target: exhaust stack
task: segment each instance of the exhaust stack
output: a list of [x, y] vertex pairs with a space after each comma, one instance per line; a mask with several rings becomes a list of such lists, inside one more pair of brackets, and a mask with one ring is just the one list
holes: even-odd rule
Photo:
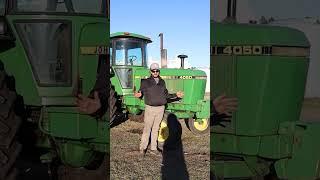
[[161, 33], [159, 34], [160, 40], [160, 47], [161, 63], [161, 68], [167, 68], [167, 49], [164, 49], [163, 46], [163, 33]]
[[237, 4], [237, 0], [228, 0], [227, 5], [227, 15], [226, 17], [223, 21], [223, 22], [228, 23], [235, 23], [237, 22], [236, 17]]

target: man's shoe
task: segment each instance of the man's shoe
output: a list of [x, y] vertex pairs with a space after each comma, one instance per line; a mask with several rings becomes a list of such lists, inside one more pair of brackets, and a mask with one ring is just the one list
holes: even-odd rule
[[152, 150], [151, 149], [150, 154], [157, 156], [162, 156], [162, 153], [160, 151], [156, 150]]

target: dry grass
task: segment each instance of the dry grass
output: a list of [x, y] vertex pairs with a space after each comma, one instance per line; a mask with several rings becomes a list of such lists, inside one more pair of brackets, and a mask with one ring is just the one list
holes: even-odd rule
[[[187, 128], [184, 121], [180, 121], [182, 128], [182, 133], [181, 137], [182, 141], [183, 153], [180, 153], [184, 162], [170, 161], [173, 159], [168, 159], [169, 164], [162, 166], [163, 158], [151, 155], [147, 153], [145, 157], [139, 154], [139, 145], [143, 127], [143, 123], [140, 123], [131, 121], [127, 121], [111, 129], [111, 154], [110, 171], [111, 179], [159, 179], [166, 174], [161, 172], [167, 172], [168, 168], [176, 173], [184, 167], [188, 174], [190, 179], [209, 179], [209, 166], [210, 162], [209, 149], [209, 133], [201, 137], [194, 136]], [[168, 166], [166, 171], [164, 166]]]

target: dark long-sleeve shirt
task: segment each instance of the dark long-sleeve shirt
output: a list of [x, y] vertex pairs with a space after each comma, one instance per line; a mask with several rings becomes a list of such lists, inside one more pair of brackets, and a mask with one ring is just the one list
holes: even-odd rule
[[157, 84], [155, 80], [151, 75], [149, 78], [141, 80], [141, 85], [140, 90], [144, 97], [145, 103], [146, 104], [152, 106], [161, 106], [166, 104], [167, 103], [167, 99], [175, 98], [177, 97], [176, 94], [169, 94], [164, 80], [160, 77], [159, 76], [159, 81]]

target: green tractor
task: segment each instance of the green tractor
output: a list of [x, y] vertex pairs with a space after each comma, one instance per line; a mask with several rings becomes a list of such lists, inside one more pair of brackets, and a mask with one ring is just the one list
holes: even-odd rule
[[229, 96], [238, 98], [238, 110], [229, 117], [218, 119], [211, 125], [211, 171], [214, 178], [219, 179], [261, 179], [265, 178], [282, 179], [292, 179], [311, 180], [320, 178], [320, 143], [317, 143], [317, 139], [320, 135], [320, 123], [307, 123], [300, 120], [300, 115], [304, 94], [309, 62], [309, 50], [310, 46], [305, 34], [297, 30], [289, 28], [261, 25], [229, 23], [219, 23], [211, 21], [211, 41], [212, 83], [213, 97], [225, 92]]
[[[113, 101], [112, 99], [110, 104], [118, 104], [118, 110], [111, 110], [111, 112], [118, 112], [129, 115], [130, 119], [141, 117], [139, 115], [143, 114], [144, 106], [144, 100], [134, 97], [134, 92], [139, 91], [141, 80], [150, 76], [147, 60], [147, 44], [153, 42], [147, 37], [133, 33], [123, 32], [119, 32], [110, 35], [111, 48], [111, 59], [110, 63], [111, 67], [111, 84], [112, 88], [110, 96], [114, 95]], [[204, 100], [206, 81], [206, 73], [200, 70], [179, 68], [161, 68], [161, 72], [160, 76], [165, 80], [169, 93], [175, 93], [179, 91], [184, 91], [184, 97], [178, 101], [168, 103], [166, 109], [166, 113], [174, 113], [178, 119], [185, 119], [190, 130], [196, 134], [200, 135], [209, 131], [209, 113], [210, 105], [208, 100]], [[161, 124], [158, 141], [163, 143], [169, 134], [165, 117]], [[112, 121], [116, 119], [117, 113], [114, 114]]]
[[19, 166], [15, 163], [20, 152], [29, 157], [33, 156], [43, 163], [48, 165], [51, 178], [60, 179], [106, 178], [108, 174], [107, 166], [109, 159], [109, 125], [107, 115], [95, 117], [79, 113], [75, 105], [76, 95], [81, 94], [88, 95], [95, 85], [97, 71], [101, 62], [108, 62], [109, 26], [109, 1], [101, 0], [86, 1], [82, 0], [0, 0], [0, 7], [0, 122], [0, 179], [14, 179], [17, 173], [15, 167]]

